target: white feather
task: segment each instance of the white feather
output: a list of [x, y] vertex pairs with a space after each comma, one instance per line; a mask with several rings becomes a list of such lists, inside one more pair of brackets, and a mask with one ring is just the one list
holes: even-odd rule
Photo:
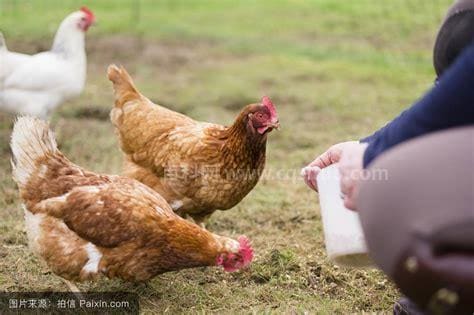
[[77, 27], [77, 23], [84, 13], [80, 11], [71, 14], [63, 20], [56, 34], [52, 50], [31, 56], [10, 52], [6, 49], [6, 45], [0, 46], [0, 110], [17, 114], [27, 114], [46, 119], [52, 111], [63, 102], [80, 94], [84, 88], [86, 77], [86, 61], [84, 37], [84, 32]]
[[184, 204], [183, 201], [179, 200], [175, 200], [170, 203], [171, 208], [175, 211], [180, 209]]
[[26, 232], [27, 232], [28, 242], [30, 248], [34, 253], [39, 254], [40, 248], [38, 242], [41, 236], [41, 224], [46, 214], [33, 214], [23, 205]]
[[8, 51], [6, 43], [3, 35], [0, 31], [0, 91], [3, 89], [4, 81], [9, 75], [23, 63], [24, 63], [32, 57], [29, 55], [13, 52]]
[[54, 154], [57, 150], [57, 145], [53, 133], [49, 128], [48, 124], [38, 119], [30, 117], [20, 117], [16, 122], [14, 126], [11, 138], [11, 148], [13, 156], [13, 176], [16, 182], [21, 186], [26, 185], [31, 174], [37, 170], [36, 160], [46, 154]]
[[85, 272], [90, 273], [97, 273], [98, 271], [99, 264], [102, 257], [102, 255], [95, 245], [91, 243], [87, 243], [84, 247], [88, 255], [88, 261], [84, 266], [82, 270]]

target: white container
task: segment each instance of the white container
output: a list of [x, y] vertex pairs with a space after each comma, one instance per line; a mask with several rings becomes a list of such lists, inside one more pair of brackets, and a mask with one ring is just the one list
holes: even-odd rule
[[332, 165], [323, 169], [319, 174], [317, 179], [319, 194], [326, 249], [328, 257], [338, 265], [354, 267], [367, 267], [372, 265], [371, 261], [368, 255], [366, 244], [358, 214], [344, 207], [340, 189], [340, 175], [337, 165]]

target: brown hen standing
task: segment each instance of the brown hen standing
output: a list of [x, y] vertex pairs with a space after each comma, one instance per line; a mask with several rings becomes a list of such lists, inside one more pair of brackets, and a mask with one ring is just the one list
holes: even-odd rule
[[268, 97], [263, 97], [261, 103], [248, 105], [240, 113], [232, 126], [228, 127], [194, 120], [186, 116], [153, 103], [138, 91], [129, 75], [124, 68], [111, 65], [108, 69], [108, 77], [113, 83], [116, 99], [114, 108], [111, 112], [111, 119], [116, 128], [122, 150], [126, 156], [124, 175], [138, 180], [155, 190], [169, 202], [174, 211], [182, 216], [189, 215], [198, 223], [202, 224], [215, 210], [226, 210], [236, 205], [255, 187], [264, 168], [267, 136], [270, 131], [279, 127], [278, 117], [274, 106]]
[[176, 215], [168, 204], [159, 194], [137, 181], [126, 177], [102, 175], [87, 171], [69, 161], [58, 149], [53, 134], [46, 123], [34, 118], [22, 117], [15, 124], [11, 139], [13, 176], [18, 185], [24, 205], [26, 227], [30, 248], [44, 260], [53, 272], [68, 280], [82, 281], [101, 275], [120, 278], [130, 281], [145, 281], [163, 272], [201, 266], [223, 266], [225, 271], [234, 271], [248, 265], [253, 257], [253, 251], [247, 239], [243, 236], [237, 241], [214, 234]]

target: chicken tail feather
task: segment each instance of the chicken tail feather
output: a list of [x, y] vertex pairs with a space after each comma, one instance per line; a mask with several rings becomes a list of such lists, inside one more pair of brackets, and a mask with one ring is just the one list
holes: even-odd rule
[[38, 160], [59, 153], [54, 135], [50, 129], [48, 123], [37, 118], [25, 116], [17, 119], [15, 123], [11, 137], [12, 162], [13, 174], [14, 179], [20, 187], [25, 187], [30, 177], [38, 168]]
[[135, 86], [131, 77], [123, 66], [119, 67], [114, 64], [109, 65], [107, 72], [108, 78], [113, 84], [115, 92], [115, 97], [116, 99], [115, 106], [120, 107], [127, 102], [135, 99], [140, 98], [141, 95]]

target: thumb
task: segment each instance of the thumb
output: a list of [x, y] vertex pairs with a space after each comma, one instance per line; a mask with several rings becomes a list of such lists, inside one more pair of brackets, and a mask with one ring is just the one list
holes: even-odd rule
[[319, 173], [322, 169], [316, 166], [307, 166], [301, 170], [301, 175], [303, 178], [306, 184], [307, 185], [312, 189], [316, 191], [318, 191], [317, 182], [317, 177]]

